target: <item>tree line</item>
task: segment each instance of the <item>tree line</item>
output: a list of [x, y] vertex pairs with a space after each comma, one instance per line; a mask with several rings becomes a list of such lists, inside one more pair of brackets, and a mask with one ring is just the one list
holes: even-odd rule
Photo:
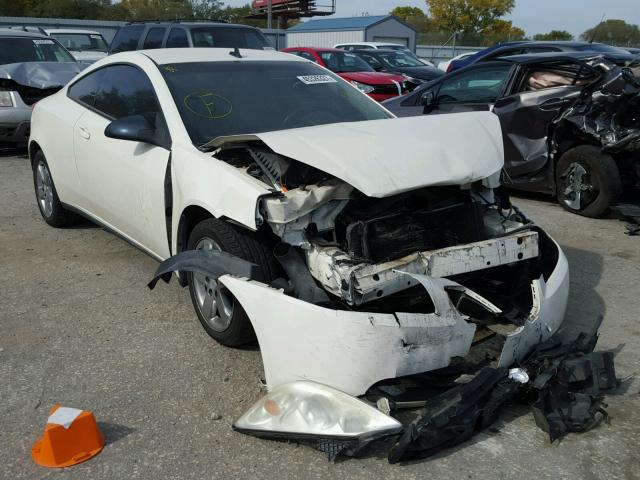
[[[525, 31], [504, 18], [515, 8], [515, 0], [426, 0], [426, 12], [418, 7], [400, 6], [389, 12], [414, 27], [419, 33], [419, 43], [443, 43], [451, 40], [455, 31], [457, 43], [467, 45], [491, 45], [499, 42], [523, 40], [527, 39]], [[629, 24], [622, 20], [611, 19], [602, 22], [580, 35], [580, 40], [600, 42], [622, 46], [640, 46], [640, 30], [637, 25]], [[535, 34], [530, 39], [543, 41], [574, 40], [574, 36], [566, 30], [553, 30], [546, 33]]]

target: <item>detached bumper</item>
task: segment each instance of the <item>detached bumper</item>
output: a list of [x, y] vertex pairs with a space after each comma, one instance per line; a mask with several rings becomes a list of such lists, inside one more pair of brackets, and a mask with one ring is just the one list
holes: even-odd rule
[[[433, 281], [435, 287], [427, 290], [439, 307], [435, 313], [426, 314], [404, 313], [386, 314], [336, 310], [321, 307], [299, 300], [261, 283], [226, 275], [219, 279], [240, 302], [252, 323], [260, 345], [268, 389], [298, 380], [308, 380], [327, 385], [352, 395], [362, 395], [374, 384], [382, 380], [424, 372], [444, 367], [450, 364], [452, 357], [464, 357], [471, 347], [476, 327], [457, 311], [443, 294], [445, 290], [431, 277], [423, 276], [426, 283]], [[525, 324], [507, 337], [499, 362], [499, 366], [507, 366], [525, 357], [536, 344], [549, 338], [560, 326], [564, 317], [568, 295], [569, 276], [566, 258], [556, 243], [558, 250], [558, 260], [554, 270], [546, 282], [542, 278], [532, 281], [533, 307]]]

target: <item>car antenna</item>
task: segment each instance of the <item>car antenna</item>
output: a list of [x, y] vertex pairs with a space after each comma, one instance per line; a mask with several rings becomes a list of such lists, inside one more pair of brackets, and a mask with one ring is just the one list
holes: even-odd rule
[[238, 47], [234, 47], [234, 50], [228, 53], [231, 55], [237, 58], [243, 58]]
[[589, 43], [592, 44], [593, 43], [598, 31], [600, 28], [606, 17], [606, 14], [603, 14], [603, 15], [600, 22], [598, 24], [594, 29], [592, 33], [590, 40], [589, 38]]

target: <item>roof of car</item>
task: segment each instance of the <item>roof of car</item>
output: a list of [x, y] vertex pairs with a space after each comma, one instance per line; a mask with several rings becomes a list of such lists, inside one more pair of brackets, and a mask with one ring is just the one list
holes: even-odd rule
[[[607, 58], [615, 58], [617, 59], [627, 57], [625, 54], [619, 54], [612, 52], [600, 52], [567, 51], [563, 52], [531, 53], [498, 57], [497, 60], [502, 60], [517, 63], [529, 63], [550, 60], [586, 60], [592, 58], [602, 57]], [[631, 54], [628, 54], [629, 59], [633, 59], [635, 57]]]
[[167, 64], [209, 62], [238, 61], [289, 61], [310, 62], [300, 57], [285, 53], [269, 50], [240, 49], [241, 59], [231, 55], [234, 50], [231, 48], [170, 48], [165, 49], [140, 50], [115, 54], [107, 58], [115, 58], [121, 55], [130, 54], [139, 54], [144, 55], [160, 65]]
[[46, 29], [45, 31], [49, 34], [57, 33], [62, 34], [80, 34], [97, 35], [101, 34], [99, 32], [91, 30], [71, 29]]
[[281, 50], [285, 52], [294, 50], [299, 51], [303, 51], [324, 52], [336, 52], [345, 53], [345, 50], [341, 49], [334, 48], [312, 47], [290, 47]]
[[388, 49], [381, 48], [377, 49], [357, 50], [355, 50], [350, 53], [355, 53], [374, 54], [385, 54], [387, 53], [398, 54], [398, 51], [393, 49]]
[[381, 46], [385, 45], [404, 46], [406, 46], [398, 43], [386, 42], [342, 42], [335, 44], [338, 45], [349, 45], [370, 46]]
[[172, 26], [201, 27], [213, 26], [223, 28], [238, 28], [257, 29], [257, 28], [249, 25], [229, 23], [222, 21], [142, 21], [138, 22], [130, 22], [122, 28], [136, 26], [140, 25], [144, 26], [148, 25], [153, 26], [169, 27]]
[[33, 32], [14, 29], [0, 29], [0, 37], [17, 37], [40, 38], [50, 38], [46, 35], [42, 34]]

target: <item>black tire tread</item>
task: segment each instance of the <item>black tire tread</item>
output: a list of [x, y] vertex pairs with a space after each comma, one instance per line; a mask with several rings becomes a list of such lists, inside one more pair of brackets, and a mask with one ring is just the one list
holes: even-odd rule
[[[42, 217], [46, 223], [55, 228], [63, 228], [75, 225], [79, 219], [78, 215], [64, 207], [60, 201], [58, 196], [56, 187], [53, 179], [53, 175], [42, 150], [39, 150], [34, 156], [32, 164], [34, 191], [36, 195], [36, 202]], [[47, 167], [51, 177], [53, 193], [53, 209], [51, 217], [46, 217], [40, 208], [39, 202], [37, 196], [36, 170], [37, 166], [42, 161]]]
[[[214, 218], [207, 218], [196, 225], [189, 236], [188, 249], [194, 249], [198, 239], [205, 235], [213, 236], [220, 241], [221, 246], [226, 252], [257, 264], [260, 268], [257, 280], [269, 283], [278, 276], [278, 266], [270, 248], [262, 241], [257, 234], [231, 224], [225, 221]], [[238, 302], [236, 306], [242, 309], [236, 325], [231, 325], [226, 332], [211, 332], [202, 321], [203, 326], [209, 335], [219, 342], [227, 346], [234, 347], [255, 341], [255, 333], [248, 317]], [[190, 286], [192, 297], [195, 305], [195, 299]], [[190, 283], [192, 274], [187, 276]]]
[[[580, 145], [565, 152], [558, 161], [556, 169], [556, 192], [559, 203], [567, 211], [580, 215], [593, 218], [601, 217], [609, 211], [610, 206], [617, 202], [622, 192], [622, 183], [618, 167], [611, 156], [602, 152], [600, 147], [592, 145]], [[598, 197], [592, 203], [582, 210], [578, 211], [570, 208], [562, 201], [562, 197], [560, 176], [574, 161], [587, 166], [598, 178], [600, 185], [600, 191]]]

